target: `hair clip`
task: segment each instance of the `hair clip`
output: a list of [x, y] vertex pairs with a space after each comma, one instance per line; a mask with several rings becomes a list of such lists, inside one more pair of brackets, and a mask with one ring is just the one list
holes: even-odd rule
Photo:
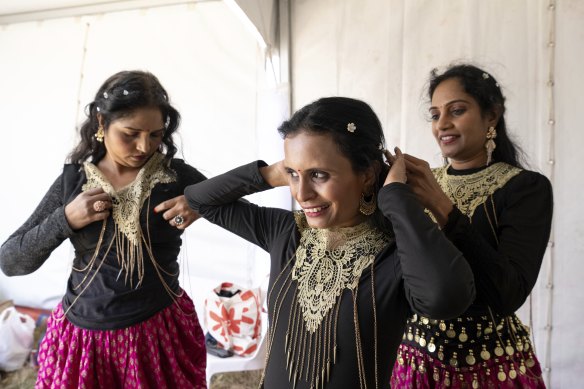
[[98, 105], [96, 108], [97, 112], [100, 112], [100, 108]]
[[123, 95], [126, 96], [130, 93], [128, 91], [124, 89], [123, 91]]
[[495, 83], [496, 87], [499, 88], [500, 87], [499, 83]]
[[348, 123], [347, 128], [348, 131], [352, 133], [354, 133], [356, 129], [356, 125], [355, 124], [351, 122], [352, 123]]
[[489, 74], [488, 74], [485, 72], [483, 72], [482, 76], [485, 80], [489, 78]]
[[378, 148], [381, 152], [383, 149], [383, 144], [381, 143], [378, 144]]
[[103, 96], [106, 100], [108, 98], [108, 94], [109, 93], [105, 92], [104, 91]]

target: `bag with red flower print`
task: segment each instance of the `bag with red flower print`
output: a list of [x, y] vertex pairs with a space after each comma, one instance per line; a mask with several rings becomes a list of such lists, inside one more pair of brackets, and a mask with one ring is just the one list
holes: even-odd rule
[[249, 356], [257, 349], [261, 334], [261, 302], [259, 289], [247, 289], [228, 282], [224, 282], [210, 292], [205, 301], [205, 326], [207, 330], [206, 339], [207, 351], [215, 356], [226, 357], [235, 354], [242, 356]]

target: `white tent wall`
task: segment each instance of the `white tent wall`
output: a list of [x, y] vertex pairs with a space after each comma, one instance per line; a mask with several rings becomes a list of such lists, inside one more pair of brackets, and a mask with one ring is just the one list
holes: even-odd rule
[[[439, 151], [431, 135], [429, 123], [425, 120], [428, 105], [424, 89], [431, 68], [444, 66], [456, 60], [470, 60], [492, 72], [500, 83], [507, 98], [507, 119], [508, 127], [527, 155], [530, 168], [541, 172], [553, 180], [555, 198], [553, 245], [546, 254], [538, 282], [529, 301], [520, 313], [526, 324], [532, 323], [538, 356], [546, 370], [544, 374], [549, 387], [556, 389], [582, 387], [577, 367], [584, 364], [579, 345], [581, 336], [577, 324], [584, 320], [582, 279], [584, 256], [582, 186], [579, 165], [584, 136], [577, 119], [584, 83], [582, 43], [584, 39], [584, 2], [580, 0], [406, 0], [312, 0], [292, 2], [291, 18], [293, 110], [323, 96], [338, 95], [360, 98], [371, 104], [383, 123], [388, 146], [398, 145], [407, 152], [425, 158], [435, 167], [441, 163]], [[549, 75], [556, 79], [553, 88], [548, 85]], [[547, 122], [550, 118], [556, 120], [552, 126]]]
[[[584, 39], [584, 1], [578, 0], [300, 0], [291, 1], [292, 80], [294, 109], [327, 94], [357, 97], [369, 102], [382, 119], [388, 146], [396, 145], [437, 165], [441, 160], [425, 118], [427, 110], [424, 87], [430, 69], [458, 60], [473, 60], [497, 76], [508, 99], [507, 124], [527, 154], [530, 167], [547, 175], [554, 183], [555, 203], [553, 240], [530, 301], [521, 311], [522, 318], [533, 326], [538, 355], [547, 370], [545, 375], [549, 388], [580, 388], [576, 367], [584, 364], [579, 352], [579, 323], [584, 317], [580, 302], [584, 296], [580, 285], [584, 252], [583, 210], [578, 156], [584, 135], [577, 127], [577, 105], [584, 87], [582, 43]], [[123, 68], [145, 68], [159, 76], [184, 119], [180, 130], [185, 159], [210, 177], [250, 159], [263, 158], [272, 163], [281, 157], [281, 142], [273, 130], [288, 113], [288, 85], [275, 86], [273, 79], [288, 81], [264, 59], [264, 52], [240, 20], [222, 2], [216, 1], [32, 22], [0, 25], [0, 116], [3, 120], [4, 151], [0, 155], [0, 171], [3, 182], [0, 201], [4, 208], [0, 242], [22, 224], [59, 173], [65, 156], [76, 141], [74, 127], [83, 119], [83, 108], [104, 78]], [[204, 221], [197, 221], [185, 234], [183, 274], [192, 276], [181, 280], [186, 289], [199, 291], [216, 282], [227, 279], [248, 285], [256, 283], [267, 270], [265, 254]], [[20, 303], [51, 308], [63, 292], [72, 256], [70, 245], [62, 245], [39, 271], [29, 276], [9, 278], [0, 275], [0, 298], [14, 298]], [[269, 47], [274, 24], [263, 16], [275, 14], [268, 0], [258, 0], [263, 5], [252, 18]], [[289, 199], [285, 190], [254, 199], [262, 203], [289, 207]], [[125, 6], [132, 1], [75, 1], [82, 4], [115, 3]], [[243, 0], [235, 1], [249, 12], [256, 7]], [[556, 84], [547, 86], [551, 75]]]
[[[77, 141], [75, 128], [85, 117], [84, 110], [103, 81], [117, 71], [127, 69], [146, 69], [158, 76], [183, 118], [178, 140], [184, 152], [177, 155], [210, 177], [238, 165], [261, 157], [273, 162], [281, 158], [281, 141], [274, 128], [288, 115], [289, 100], [287, 88], [276, 87], [273, 72], [255, 38], [225, 3], [217, 1], [191, 4], [13, 24], [0, 26], [0, 116], [3, 120], [3, 151], [0, 155], [0, 170], [3, 183], [0, 200], [5, 209], [0, 229], [0, 242], [4, 240], [26, 220], [60, 172], [66, 156]], [[231, 281], [247, 287], [259, 284], [269, 269], [268, 254], [202, 219], [190, 226], [183, 237], [181, 284], [194, 298], [201, 314], [204, 294], [221, 281]], [[23, 305], [51, 308], [58, 302], [65, 289], [73, 255], [71, 245], [67, 241], [32, 275], [8, 278], [0, 273], [0, 298], [10, 298]], [[290, 208], [289, 193], [285, 190], [257, 196], [253, 201]]]

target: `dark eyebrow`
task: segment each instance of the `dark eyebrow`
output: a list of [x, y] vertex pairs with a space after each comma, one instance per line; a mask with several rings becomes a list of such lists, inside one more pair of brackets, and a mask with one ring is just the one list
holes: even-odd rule
[[[456, 103], [461, 102], [466, 103], [470, 103], [469, 101], [462, 99], [456, 99], [451, 101], [450, 101], [445, 104], [444, 105], [444, 106], [448, 106], [453, 104]], [[437, 109], [439, 108], [435, 106], [431, 106], [429, 109], [429, 111], [433, 109]]]
[[[144, 131], [146, 130], [134, 128], [132, 127], [127, 127], [129, 126], [125, 127], [126, 129], [134, 131]], [[166, 128], [162, 128], [157, 130], [151, 131], [154, 132], [158, 132], [166, 130], [164, 129]]]

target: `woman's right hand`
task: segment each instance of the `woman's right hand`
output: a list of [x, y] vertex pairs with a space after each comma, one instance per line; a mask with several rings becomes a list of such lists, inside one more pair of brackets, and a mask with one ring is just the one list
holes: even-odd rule
[[287, 186], [289, 185], [288, 174], [285, 168], [283, 159], [278, 162], [268, 166], [263, 167], [259, 169], [262, 176], [266, 182], [272, 187]]
[[81, 193], [71, 202], [65, 206], [65, 216], [70, 226], [74, 230], [78, 230], [94, 222], [103, 220], [109, 217], [112, 204], [110, 196], [104, 192], [102, 188], [94, 188]]
[[416, 195], [423, 206], [431, 211], [440, 226], [444, 226], [448, 220], [448, 216], [453, 208], [453, 203], [443, 191], [437, 181], [428, 163], [428, 162], [408, 154], [404, 155], [408, 177], [408, 184]]
[[387, 162], [390, 166], [389, 172], [384, 183], [384, 186], [394, 182], [407, 183], [407, 175], [405, 162], [404, 157], [401, 151], [398, 147], [394, 148], [395, 155], [392, 155], [388, 149], [383, 151], [386, 158]]

